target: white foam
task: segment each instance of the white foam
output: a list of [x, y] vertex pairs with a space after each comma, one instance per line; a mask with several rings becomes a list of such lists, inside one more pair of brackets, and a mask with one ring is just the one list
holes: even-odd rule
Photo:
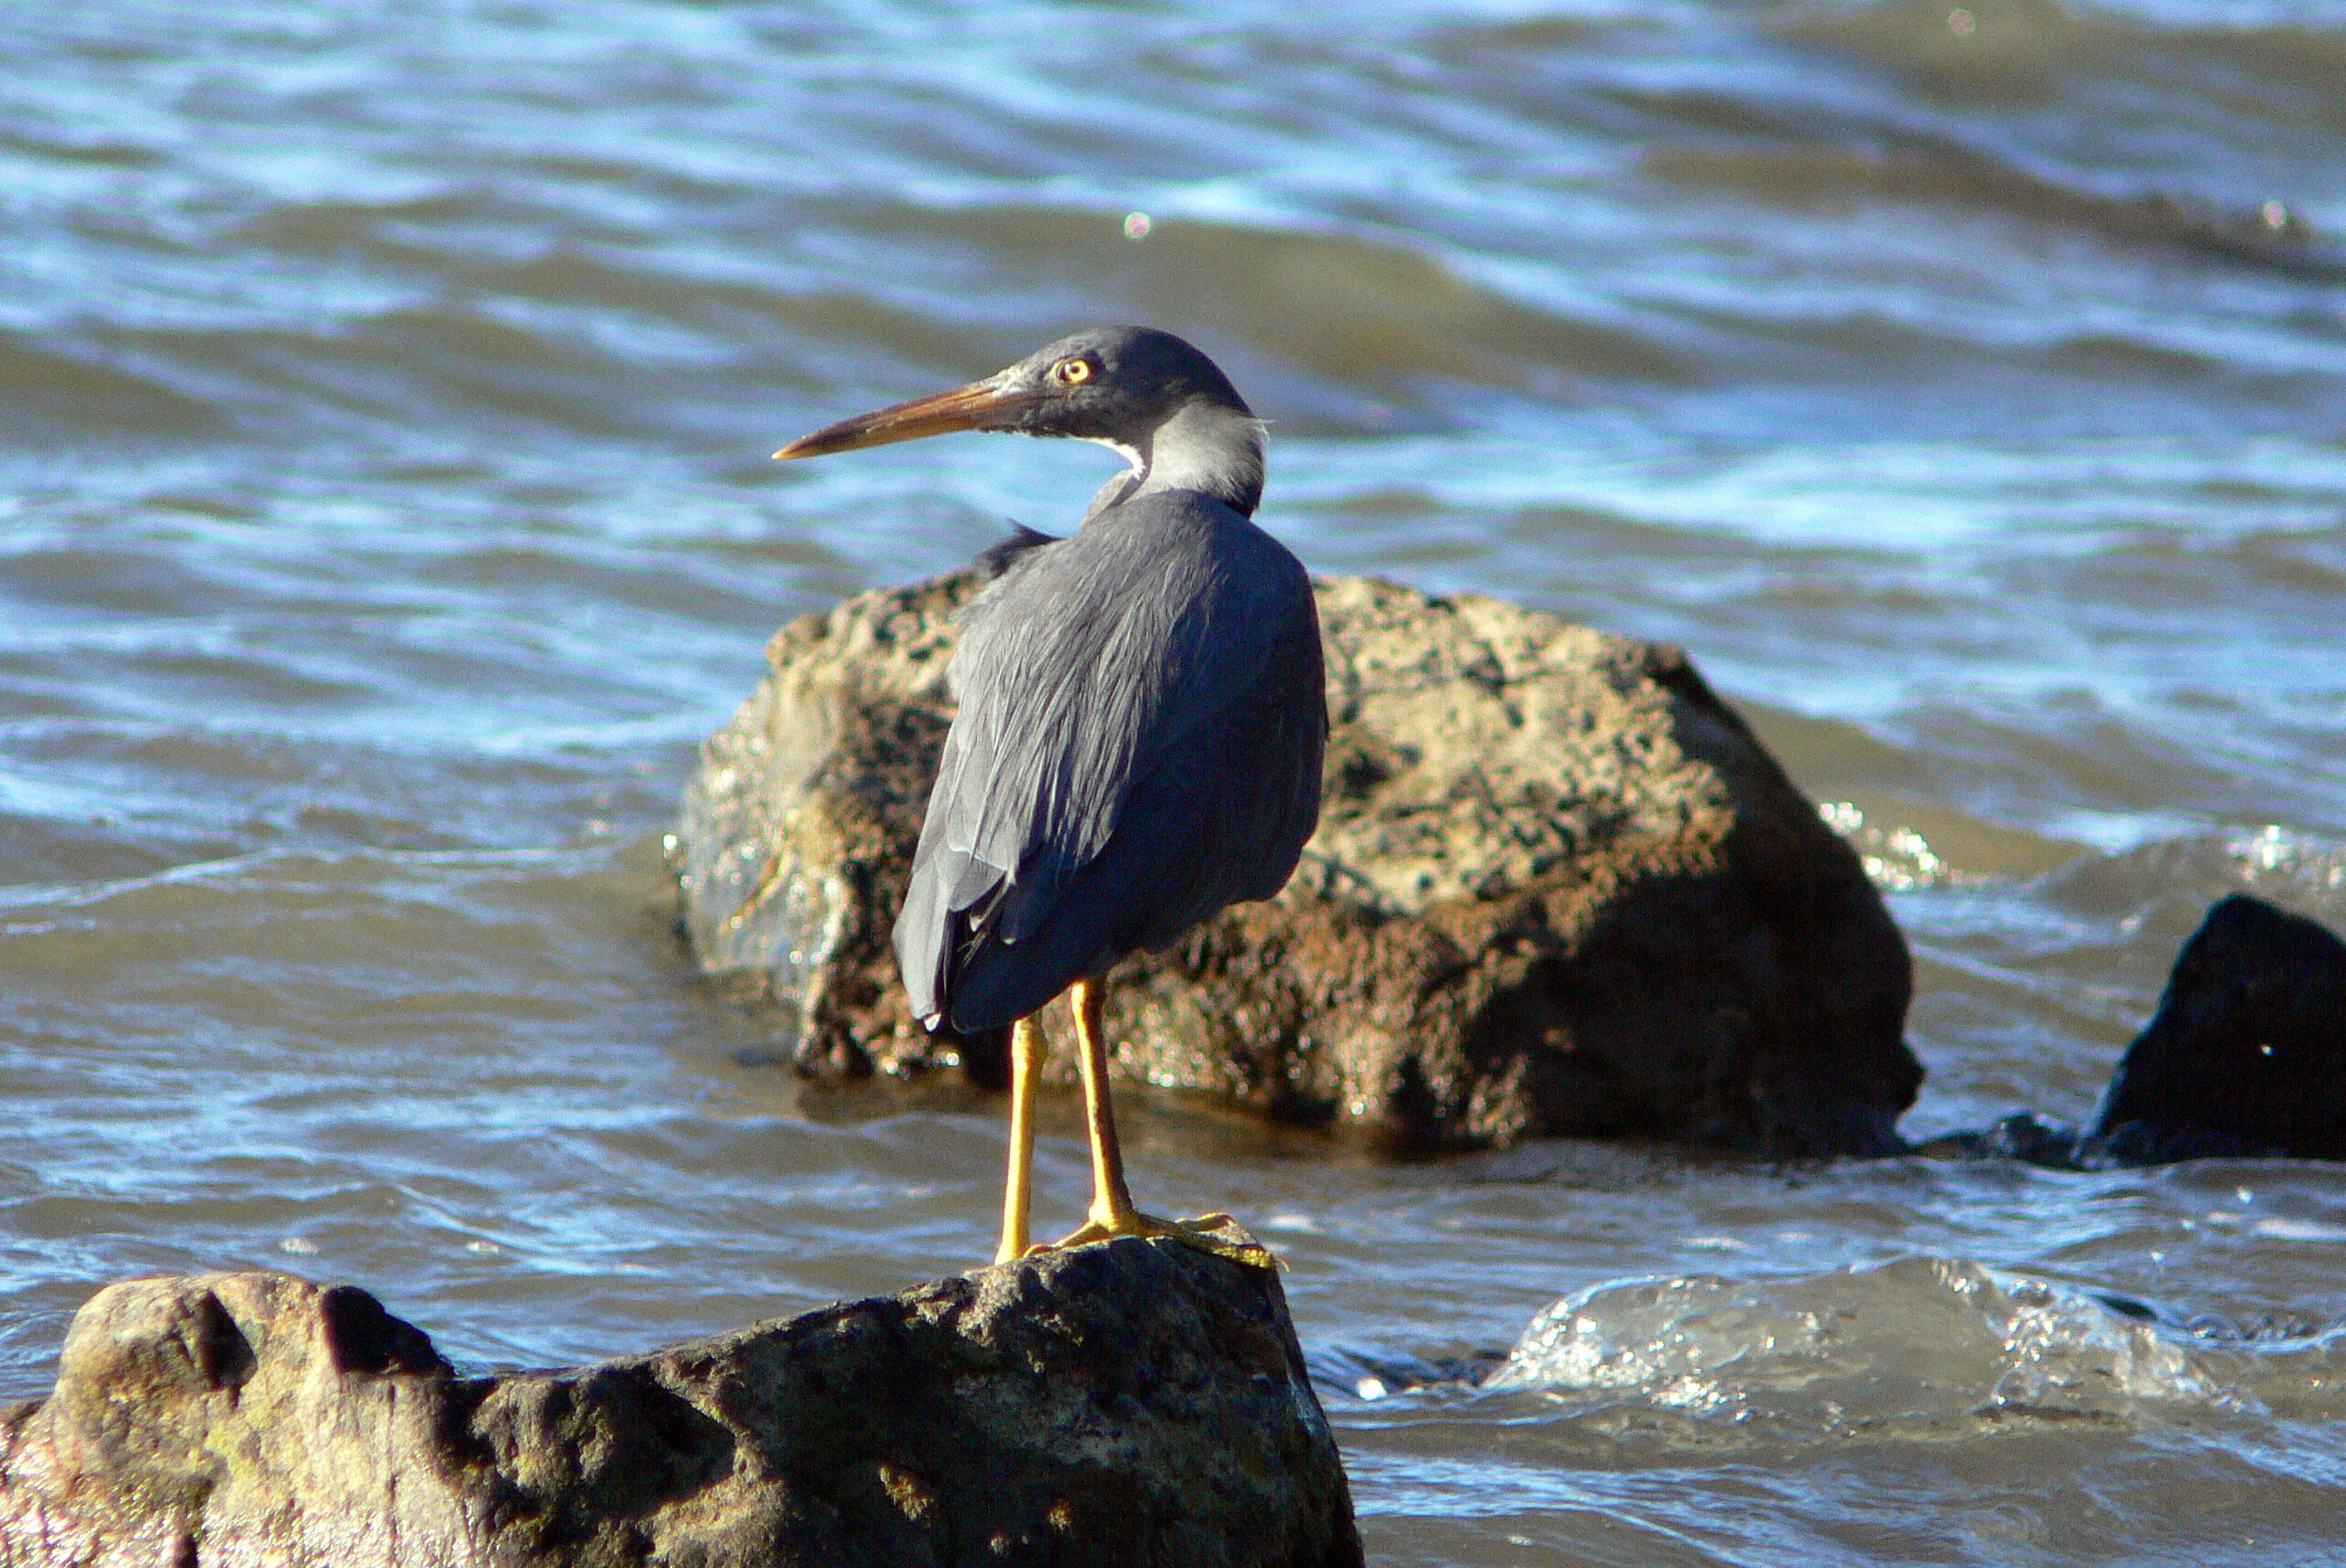
[[1742, 1281], [1711, 1273], [1602, 1284], [1564, 1299], [1537, 1315], [1486, 1389], [1541, 1390], [1558, 1399], [1617, 1405], [1624, 1401], [1704, 1417], [1824, 1431], [2002, 1420], [2032, 1416], [2130, 1417], [2163, 1406], [2247, 1412], [2262, 1407], [2247, 1383], [2244, 1348], [2203, 1346], [2189, 1334], [2115, 1310], [2092, 1293], [2063, 1282], [1950, 1259], [1908, 1258], [1883, 1266], [1778, 1280]]

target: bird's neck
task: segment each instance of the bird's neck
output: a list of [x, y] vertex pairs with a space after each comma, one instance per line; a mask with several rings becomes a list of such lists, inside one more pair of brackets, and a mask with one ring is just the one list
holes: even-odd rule
[[1265, 476], [1264, 423], [1248, 412], [1195, 400], [1182, 407], [1152, 431], [1140, 448], [1107, 442], [1132, 465], [1129, 471], [1107, 482], [1086, 513], [1086, 520], [1108, 507], [1151, 493], [1173, 490], [1195, 491], [1218, 498], [1247, 517], [1260, 505]]

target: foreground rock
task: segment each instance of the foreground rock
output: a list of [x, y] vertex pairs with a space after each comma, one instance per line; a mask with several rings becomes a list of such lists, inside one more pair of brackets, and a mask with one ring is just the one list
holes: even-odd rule
[[[1912, 980], [1908, 952], [1858, 861], [1676, 649], [1600, 633], [1479, 596], [1438, 599], [1371, 579], [1321, 582], [1331, 726], [1324, 823], [1280, 901], [1227, 911], [1169, 952], [1131, 960], [1110, 991], [1111, 1026], [1126, 1077], [1218, 1093], [1289, 1120], [1351, 1125], [1410, 1148], [1504, 1143], [1536, 1136], [1641, 1136], [1781, 1155], [1887, 1152], [1922, 1075], [1901, 1034]], [[994, 1070], [998, 1041], [931, 1042], [906, 1015], [888, 942], [950, 711], [944, 678], [957, 610], [982, 584], [964, 572], [912, 588], [870, 593], [784, 628], [769, 649], [773, 673], [705, 749], [674, 843], [689, 934], [705, 969], [750, 975], [787, 1014], [800, 1067], [819, 1073], [917, 1070], [960, 1052], [980, 1078]]]
[[1351, 1565], [1362, 1560], [1339, 1456], [1306, 1376], [1276, 1278], [1167, 1243], [1130, 1241], [1076, 1249], [575, 1372], [458, 1378], [422, 1335], [361, 1292], [264, 1272], [135, 1281], [105, 1289], [76, 1315], [51, 1398], [0, 1413], [0, 1562], [12, 1565], [360, 1564], [621, 1565], [975, 1564]]

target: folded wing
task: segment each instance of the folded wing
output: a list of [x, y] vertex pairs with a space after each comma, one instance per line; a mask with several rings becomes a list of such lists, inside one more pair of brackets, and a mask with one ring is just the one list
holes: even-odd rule
[[1308, 580], [1292, 555], [1230, 509], [1201, 496], [1173, 493], [1119, 506], [1072, 538], [1027, 551], [971, 607], [953, 670], [960, 710], [947, 741], [895, 940], [913, 1008], [925, 1022], [968, 1032], [1005, 1024], [1137, 947], [1161, 946], [1229, 902], [1271, 896], [1285, 883], [1317, 820], [1325, 720], [1318, 623]]

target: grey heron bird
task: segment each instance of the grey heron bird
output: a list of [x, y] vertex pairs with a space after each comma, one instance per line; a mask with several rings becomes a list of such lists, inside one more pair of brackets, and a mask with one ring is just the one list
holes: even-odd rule
[[1125, 1236], [1165, 1236], [1259, 1264], [1267, 1254], [1207, 1234], [1220, 1215], [1181, 1224], [1140, 1215], [1127, 1187], [1109, 1098], [1102, 993], [1106, 970], [1128, 953], [1163, 946], [1227, 904], [1276, 895], [1317, 823], [1327, 727], [1319, 632], [1312, 588], [1296, 557], [1252, 521], [1264, 481], [1264, 429], [1217, 364], [1185, 341], [1156, 330], [1121, 326], [1074, 333], [974, 384], [839, 421], [781, 448], [777, 458], [804, 458], [964, 430], [1084, 439], [1114, 448], [1128, 465], [1100, 489], [1071, 537], [1026, 533], [996, 554], [1003, 569], [965, 610], [949, 677], [956, 703], [893, 941], [913, 1011], [925, 1025], [964, 1034], [1012, 1025], [1010, 1164], [997, 1261], [1027, 1252], [1034, 1099], [1047, 1045], [1037, 1014], [1061, 992], [1072, 992], [1094, 1182], [1087, 1222], [1058, 1246]]

